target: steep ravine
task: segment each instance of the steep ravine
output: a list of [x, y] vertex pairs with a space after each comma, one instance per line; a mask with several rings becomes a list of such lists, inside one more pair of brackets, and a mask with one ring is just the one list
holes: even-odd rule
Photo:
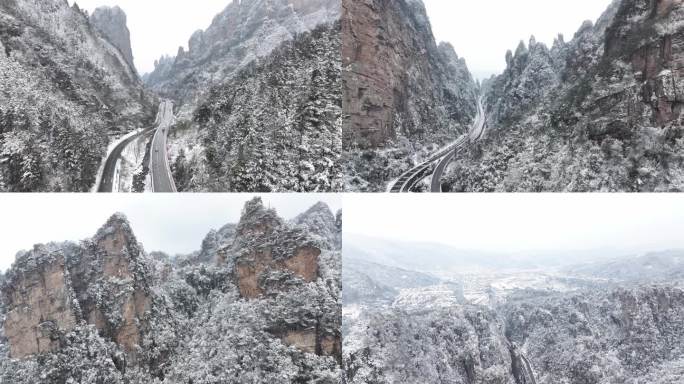
[[502, 383], [510, 384], [597, 383], [634, 383], [647, 382], [667, 384], [680, 382], [684, 377], [681, 367], [684, 361], [683, 330], [680, 325], [684, 318], [684, 290], [675, 284], [660, 284], [567, 293], [547, 293], [519, 292], [502, 305], [493, 309], [474, 305], [454, 305], [439, 308], [426, 306], [410, 309], [397, 304], [370, 314], [360, 334], [354, 334], [354, 340], [345, 340], [345, 379], [347, 383], [391, 383], [399, 381], [407, 383], [465, 383], [469, 384]]

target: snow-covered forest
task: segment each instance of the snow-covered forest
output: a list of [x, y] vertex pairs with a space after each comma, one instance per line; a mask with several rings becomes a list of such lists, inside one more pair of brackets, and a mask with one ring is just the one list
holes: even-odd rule
[[[174, 102], [179, 124], [171, 128], [168, 149], [173, 176], [180, 191], [340, 191], [342, 187], [341, 147], [342, 123], [341, 111], [340, 6], [336, 0], [276, 1], [253, 0], [230, 2], [206, 30], [191, 35], [188, 53], [181, 49], [176, 57], [165, 57], [159, 60], [154, 71], [141, 77], [134, 68], [131, 45], [135, 41], [126, 24], [126, 15], [120, 7], [100, 7], [90, 14], [61, 0], [6, 0], [0, 6], [0, 156], [0, 191], [85, 191], [100, 189], [103, 177], [111, 191], [142, 191], [149, 188], [148, 171], [154, 159], [145, 143], [153, 138], [142, 131], [155, 129], [155, 107], [162, 97]], [[141, 134], [116, 153], [112, 149], [129, 134]]]
[[267, 192], [290, 191], [308, 192], [337, 191], [342, 190], [342, 168], [340, 163], [342, 126], [341, 112], [340, 41], [339, 23], [324, 25], [284, 43], [263, 60], [255, 61], [226, 83], [212, 88], [206, 100], [195, 109], [192, 124], [196, 124], [199, 133], [191, 150], [181, 148], [172, 165], [177, 185], [184, 191], [258, 191]]
[[684, 6], [681, 2], [623, 0], [613, 2], [596, 23], [586, 21], [571, 39], [559, 36], [550, 47], [532, 38], [506, 54], [507, 66], [503, 74], [489, 79], [485, 94], [490, 126], [488, 138], [462, 155], [443, 182], [453, 191], [559, 191], [582, 192], [592, 191], [613, 192], [681, 191], [684, 164], [680, 155], [684, 147], [682, 139], [683, 116], [681, 110], [684, 79], [681, 63], [684, 54], [683, 35]]
[[0, 125], [0, 191], [86, 191], [92, 189], [110, 137], [152, 123], [148, 118], [152, 113], [153, 100], [143, 89], [142, 83], [118, 50], [93, 28], [86, 14], [76, 7], [69, 7], [64, 0], [7, 0], [0, 3]]

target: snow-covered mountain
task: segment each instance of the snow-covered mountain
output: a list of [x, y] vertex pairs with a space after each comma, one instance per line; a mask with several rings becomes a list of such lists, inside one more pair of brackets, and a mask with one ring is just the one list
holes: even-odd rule
[[294, 224], [306, 227], [309, 231], [318, 235], [327, 243], [329, 248], [342, 249], [342, 211], [340, 210], [334, 215], [327, 203], [319, 202], [307, 210], [293, 219]]
[[617, 259], [601, 262], [590, 263], [566, 268], [564, 272], [570, 274], [600, 278], [618, 282], [622, 281], [633, 282], [644, 282], [671, 281], [684, 278], [684, 251], [680, 250], [669, 250], [671, 251], [655, 252], [637, 256]]
[[[190, 40], [188, 53], [181, 49], [177, 57], [160, 59], [154, 72], [145, 76], [145, 87], [134, 69], [130, 35], [125, 14], [119, 7], [99, 7], [91, 16], [62, 0], [6, 0], [0, 6], [0, 97], [0, 191], [91, 191], [114, 141], [141, 128], [154, 128], [154, 106], [159, 96], [175, 100], [178, 123], [169, 129], [169, 155], [174, 181], [179, 191], [341, 191], [343, 175], [340, 160], [342, 144], [340, 3], [336, 0], [236, 0], [229, 3], [206, 30], [195, 33]], [[124, 189], [144, 190], [152, 158], [148, 143], [152, 135], [139, 135], [121, 150], [125, 158], [119, 169]], [[106, 177], [114, 177], [110, 168]]]
[[506, 56], [507, 67], [504, 73], [488, 81], [485, 102], [490, 126], [489, 135], [481, 144], [459, 158], [445, 180], [452, 191], [678, 191], [684, 188], [684, 164], [681, 160], [684, 92], [684, 2], [669, 0], [615, 0], [596, 24], [585, 22], [569, 42], [560, 36], [550, 48], [532, 38], [528, 45], [522, 42], [514, 53], [509, 51]]
[[146, 254], [124, 215], [116, 214], [91, 238], [78, 243], [55, 243], [35, 246], [31, 251], [20, 253], [11, 269], [0, 277], [2, 296], [0, 307], [0, 382], [20, 384], [121, 383], [224, 383], [267, 382], [287, 384], [316, 382], [334, 384], [339, 382], [341, 354], [341, 264], [339, 248], [331, 248], [307, 227], [289, 224], [256, 198], [246, 204], [239, 223], [214, 232], [212, 247], [203, 245], [202, 259], [175, 263], [162, 253]]
[[341, 105], [340, 26], [337, 22], [333, 24], [324, 24], [283, 43], [268, 56], [252, 62], [229, 79], [215, 84], [187, 120], [183, 120], [172, 129], [170, 138], [172, 165], [176, 184], [181, 191], [196, 191], [329, 192], [342, 190], [341, 139], [342, 111]]
[[105, 155], [110, 136], [138, 128], [153, 119], [153, 98], [145, 92], [136, 72], [121, 49], [95, 26], [86, 14], [76, 6], [70, 8], [65, 0], [3, 0], [0, 4], [0, 104], [0, 191], [86, 191], [92, 188], [101, 162]]
[[266, 192], [289, 191], [342, 191], [341, 140], [342, 113], [341, 109], [340, 6], [336, 0], [246, 0], [233, 2], [217, 15], [206, 30], [196, 32], [190, 39], [188, 53], [181, 49], [175, 58], [162, 58], [157, 63], [155, 71], [145, 77], [147, 85], [165, 97], [174, 99], [179, 105], [179, 123], [170, 130], [170, 155], [174, 180], [179, 191], [261, 191]]
[[269, 55], [284, 42], [293, 39], [299, 34], [309, 31], [322, 24], [329, 24], [338, 20], [340, 13], [339, 0], [232, 0], [222, 12], [216, 15], [211, 25], [205, 30], [199, 30], [190, 37], [188, 53], [181, 47], [176, 57], [163, 57], [156, 62], [155, 70], [145, 77], [146, 83], [162, 96], [173, 99], [179, 104], [197, 105], [196, 99], [207, 89], [228, 80], [252, 62]]
[[478, 86], [473, 79], [463, 58], [459, 58], [449, 43], [436, 44], [426, 10], [421, 0], [374, 0], [368, 1], [342, 0], [343, 14], [343, 48], [344, 106], [346, 118], [344, 127], [345, 189], [352, 191], [384, 191], [387, 182], [412, 167], [416, 161], [438, 148], [453, 141], [468, 129], [476, 114]]
[[127, 26], [127, 18], [125, 13], [119, 6], [109, 7], [107, 6], [97, 7], [90, 17], [91, 23], [117, 48], [118, 48], [131, 68], [135, 68], [131, 44], [130, 32]]
[[[343, 298], [344, 370], [346, 383], [504, 383], [508, 384], [604, 382], [672, 384], [684, 380], [683, 330], [680, 324], [684, 318], [684, 288], [681, 277], [681, 251], [670, 251], [585, 263], [582, 253], [576, 260], [579, 264], [568, 266], [568, 257], [555, 257], [559, 252], [531, 267], [514, 268], [509, 264], [483, 261], [479, 269], [475, 260], [464, 256], [462, 251], [444, 248], [436, 260], [435, 275], [379, 264], [383, 260], [408, 265], [415, 263], [424, 268], [421, 250], [432, 249], [420, 244], [351, 240], [355, 247], [349, 250], [346, 235], [343, 268]], [[439, 252], [431, 251], [427, 260], [433, 260]], [[361, 244], [367, 247], [365, 252], [357, 248]], [[387, 251], [381, 257], [383, 246]]]

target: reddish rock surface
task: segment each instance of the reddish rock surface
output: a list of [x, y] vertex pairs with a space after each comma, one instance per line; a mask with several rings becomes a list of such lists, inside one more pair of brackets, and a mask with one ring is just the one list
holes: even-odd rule
[[7, 317], [4, 325], [10, 348], [10, 354], [12, 358], [22, 358], [33, 354], [50, 351], [59, 347], [58, 334], [54, 330], [68, 331], [76, 325], [77, 320], [72, 310], [70, 296], [65, 273], [65, 261], [63, 255], [58, 254], [37, 266], [34, 270], [18, 277], [13, 288], [3, 290], [4, 299], [8, 307]]
[[[94, 325], [102, 335], [109, 337], [134, 357], [134, 352], [142, 337], [140, 327], [144, 315], [151, 305], [149, 294], [142, 283], [135, 280], [133, 266], [141, 251], [124, 216], [114, 215], [91, 241], [85, 241], [79, 246], [72, 244], [38, 246], [32, 251], [18, 259], [9, 275], [8, 283], [3, 286], [3, 295], [9, 309], [4, 328], [9, 341], [11, 356], [16, 359], [60, 348], [59, 336], [73, 329], [81, 321]], [[113, 325], [103, 311], [121, 311], [121, 322]], [[73, 260], [66, 261], [64, 254], [68, 251], [75, 255]], [[102, 292], [103, 297], [91, 297], [90, 293], [94, 291]], [[101, 300], [109, 300], [106, 306]]]
[[463, 59], [458, 58], [449, 45], [437, 46], [423, 4], [418, 1], [394, 0], [342, 0], [342, 22], [343, 44], [342, 52], [344, 88], [343, 107], [348, 118], [344, 130], [344, 145], [346, 149], [356, 144], [362, 148], [373, 148], [382, 147], [400, 134], [413, 139], [420, 139], [433, 133], [447, 131], [457, 124], [464, 131], [476, 113], [476, 87]]

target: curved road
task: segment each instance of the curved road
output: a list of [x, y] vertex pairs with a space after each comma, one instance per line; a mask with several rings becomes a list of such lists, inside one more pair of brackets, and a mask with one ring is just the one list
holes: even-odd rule
[[167, 141], [168, 131], [174, 120], [173, 109], [173, 103], [167, 100], [162, 102], [159, 108], [158, 117], [159, 123], [152, 142], [150, 161], [150, 171], [152, 182], [152, 192], [177, 192], [176, 187], [173, 179], [168, 161], [167, 146]]
[[[432, 155], [429, 159], [403, 174], [391, 187], [390, 192], [395, 193], [405, 193], [409, 192], [422, 180], [429, 175], [428, 173], [433, 163], [437, 161], [440, 161], [436, 171], [440, 172], [433, 172], [433, 181], [431, 187], [432, 192], [437, 192], [441, 192], [441, 185], [439, 185], [439, 181], [443, 172], [448, 164], [452, 161], [458, 151], [473, 141], [479, 140], [483, 135], [486, 120], [482, 103], [482, 97], [478, 101], [478, 115], [469, 132], [458, 138], [454, 143]], [[435, 190], [436, 183], [440, 187]]]
[[106, 159], [101, 180], [99, 185], [97, 191], [105, 193], [109, 192], [113, 192], [113, 188], [117, 165], [121, 159], [122, 152], [130, 143], [137, 139], [142, 135], [148, 133], [153, 129], [149, 129], [131, 136], [117, 145]]
[[[431, 184], [431, 192], [438, 193], [442, 192], [442, 185], [441, 180], [444, 172], [449, 164], [452, 162], [458, 151], [464, 147], [464, 145], [457, 147], [447, 156], [442, 159], [433, 173]], [[468, 142], [474, 142], [480, 140], [484, 134], [486, 125], [486, 120], [484, 110], [482, 103], [482, 99], [478, 99], [478, 114], [474, 123], [468, 135]]]
[[[173, 104], [169, 101], [163, 101], [160, 105], [158, 113], [155, 122], [155, 127], [144, 130], [124, 140], [115, 147], [106, 159], [101, 180], [97, 190], [100, 192], [113, 192], [113, 186], [116, 175], [116, 171], [117, 165], [121, 159], [122, 152], [129, 144], [140, 137], [149, 133], [157, 129], [153, 141], [154, 141], [152, 151], [156, 149], [164, 149], [160, 153], [166, 154], [166, 136], [168, 129], [173, 120]], [[166, 181], [164, 176], [164, 172], [159, 173], [159, 170], [168, 167], [168, 161], [157, 156], [152, 152], [150, 170], [157, 169], [157, 184], [163, 193], [171, 185], [169, 192], [175, 192], [175, 185], [173, 182], [170, 170], [166, 172]], [[162, 130], [163, 135], [158, 135], [160, 130]], [[157, 138], [163, 136], [163, 141]], [[155, 185], [153, 175], [153, 189]], [[154, 146], [155, 142], [158, 146]]]

